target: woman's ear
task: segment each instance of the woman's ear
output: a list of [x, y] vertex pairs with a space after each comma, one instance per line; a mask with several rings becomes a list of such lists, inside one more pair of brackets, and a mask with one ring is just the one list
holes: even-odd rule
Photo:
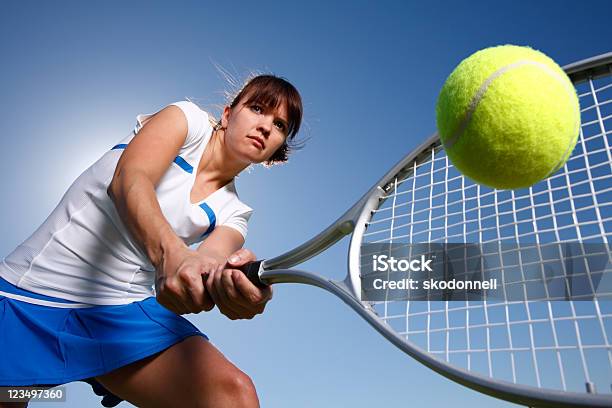
[[223, 129], [227, 128], [229, 120], [229, 117], [231, 113], [231, 109], [229, 106], [225, 106], [223, 112], [221, 116], [221, 128]]

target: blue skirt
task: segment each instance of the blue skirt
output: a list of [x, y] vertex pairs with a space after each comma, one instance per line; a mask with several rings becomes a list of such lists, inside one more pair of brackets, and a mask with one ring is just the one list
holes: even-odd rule
[[[55, 307], [31, 303], [0, 295], [0, 386], [16, 386], [39, 385], [53, 386], [80, 380], [90, 383], [97, 395], [112, 395], [92, 378], [160, 352], [190, 336], [197, 335], [208, 338], [185, 318], [177, 315], [159, 304], [154, 297], [124, 305], [98, 306], [81, 308]], [[0, 278], [0, 292], [36, 299], [70, 304], [72, 302], [23, 290]]]

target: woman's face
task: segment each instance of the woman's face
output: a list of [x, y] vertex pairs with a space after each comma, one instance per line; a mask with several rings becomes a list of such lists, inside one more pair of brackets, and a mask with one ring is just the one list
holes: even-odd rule
[[288, 130], [287, 111], [285, 103], [281, 103], [277, 109], [273, 110], [254, 102], [246, 105], [246, 97], [244, 102], [240, 102], [233, 108], [226, 107], [223, 114], [222, 123], [225, 128], [225, 144], [234, 156], [240, 160], [251, 163], [260, 163], [269, 159], [286, 140]]

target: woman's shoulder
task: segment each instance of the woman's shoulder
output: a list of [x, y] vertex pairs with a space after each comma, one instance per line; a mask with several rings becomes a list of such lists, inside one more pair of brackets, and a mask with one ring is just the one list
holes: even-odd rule
[[228, 201], [227, 205], [231, 210], [232, 212], [247, 213], [252, 213], [253, 209], [241, 200], [236, 189], [235, 183], [234, 179], [225, 186], [225, 190], [228, 195]]
[[239, 197], [236, 191], [234, 181], [231, 181], [224, 189], [225, 202], [220, 211], [219, 218], [219, 225], [231, 227], [237, 230], [246, 238], [248, 227], [248, 223], [253, 213], [253, 209], [243, 202]]
[[171, 103], [170, 105], [179, 107], [189, 119], [189, 117], [193, 117], [197, 118], [206, 122], [212, 126], [216, 123], [215, 118], [207, 111], [194, 102], [188, 99], [182, 100]]
[[181, 109], [186, 118], [188, 126], [188, 134], [185, 143], [185, 147], [199, 140], [205, 139], [212, 131], [216, 122], [213, 116], [192, 101], [188, 100], [182, 100], [171, 103], [169, 106], [175, 106]]

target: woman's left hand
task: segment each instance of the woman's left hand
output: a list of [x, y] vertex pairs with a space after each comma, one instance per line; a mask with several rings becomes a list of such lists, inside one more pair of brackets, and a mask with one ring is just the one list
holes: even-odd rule
[[243, 319], [250, 319], [264, 311], [266, 304], [272, 297], [272, 288], [269, 286], [265, 288], [261, 289], [256, 286], [248, 279], [244, 273], [237, 269], [233, 269], [241, 266], [249, 262], [257, 260], [254, 253], [244, 248], [237, 251], [230, 256], [225, 268], [220, 267], [210, 273], [206, 280], [206, 288], [210, 296], [219, 309], [221, 313], [227, 316], [230, 320]]

